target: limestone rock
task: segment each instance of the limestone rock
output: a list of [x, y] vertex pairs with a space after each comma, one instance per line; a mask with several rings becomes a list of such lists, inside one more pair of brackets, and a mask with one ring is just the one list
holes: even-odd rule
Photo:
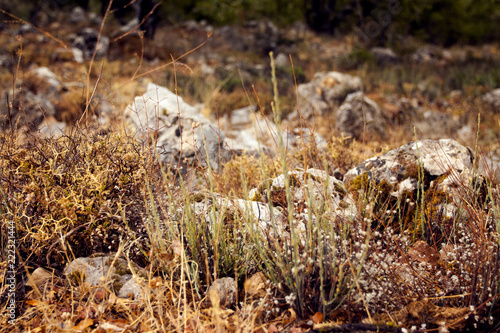
[[49, 68], [45, 67], [39, 67], [35, 69], [34, 68], [33, 73], [41, 79], [44, 80], [49, 87], [45, 89], [51, 93], [58, 91], [60, 89], [61, 83], [56, 74], [52, 72]]
[[420, 168], [431, 177], [439, 177], [451, 170], [456, 170], [460, 173], [467, 169], [472, 168], [472, 154], [470, 150], [451, 139], [443, 139], [439, 140], [423, 140], [409, 143], [391, 151], [381, 156], [371, 158], [363, 162], [356, 167], [348, 171], [344, 176], [344, 181], [351, 182], [356, 177], [365, 173], [373, 180], [377, 182], [384, 180], [392, 184], [400, 184], [407, 179], [416, 180], [418, 176], [418, 168]]
[[313, 34], [310, 30], [308, 26], [304, 23], [297, 21], [296, 21], [282, 32], [281, 37], [283, 40], [294, 43], [297, 43], [308, 38], [312, 38]]
[[38, 130], [40, 137], [44, 138], [53, 137], [59, 137], [65, 133], [65, 128], [66, 130], [67, 125], [66, 123], [57, 121], [54, 117], [50, 117], [46, 119], [39, 125]]
[[166, 88], [150, 83], [145, 94], [135, 98], [133, 103], [127, 107], [124, 113], [133, 130], [146, 140], [154, 140], [164, 162], [176, 164], [180, 162], [184, 165], [193, 165], [198, 163], [205, 166], [209, 164], [213, 169], [218, 170], [222, 160], [227, 159], [230, 154], [224, 147], [225, 135], [219, 128], [200, 113], [197, 109], [183, 101], [182, 97], [176, 95]]
[[277, 68], [286, 68], [291, 66], [289, 58], [284, 54], [283, 53], [279, 53], [276, 57], [275, 60], [275, 64]]
[[[246, 225], [254, 231], [259, 231], [268, 232], [272, 229], [277, 230], [277, 237], [282, 237], [284, 228], [283, 226], [284, 220], [284, 216], [280, 209], [274, 209], [271, 211], [270, 206], [259, 200], [266, 200], [259, 191], [249, 195], [251, 200], [237, 199], [230, 199], [222, 196], [214, 198], [207, 195], [201, 200], [193, 205], [194, 210], [196, 215], [209, 222], [209, 226], [216, 225], [220, 220], [224, 220], [224, 216], [231, 220], [240, 216], [249, 223]], [[215, 211], [211, 210], [210, 207], [215, 207]]]
[[244, 286], [245, 291], [248, 295], [248, 296], [256, 298], [262, 298], [266, 296], [267, 292], [266, 293], [267, 285], [267, 280], [265, 276], [262, 272], [259, 272], [253, 275], [245, 281]]
[[42, 94], [26, 89], [16, 88], [13, 93], [12, 89], [8, 89], [2, 96], [0, 103], [3, 105], [7, 105], [7, 101], [4, 96], [8, 96], [8, 100], [11, 104], [10, 113], [8, 108], [4, 107], [0, 108], [0, 126], [5, 129], [11, 126], [14, 127], [20, 127], [25, 126], [30, 129], [34, 130], [40, 125], [45, 117], [51, 117], [55, 115], [55, 108], [46, 95]]
[[487, 103], [493, 107], [495, 112], [499, 113], [500, 111], [500, 88], [499, 88], [485, 94], [482, 98], [483, 102]]
[[441, 57], [441, 49], [436, 46], [427, 45], [423, 45], [418, 48], [411, 56], [412, 60], [418, 63], [438, 63]]
[[289, 143], [292, 147], [313, 146], [320, 150], [323, 150], [327, 148], [327, 141], [319, 134], [312, 131], [308, 128], [293, 128], [293, 134], [291, 142]]
[[274, 50], [277, 46], [280, 38], [280, 33], [277, 27], [272, 21], [268, 20], [261, 20], [259, 21], [251, 21], [247, 23], [247, 26], [253, 28], [254, 32], [254, 44], [256, 50], [260, 50], [265, 54], [269, 53], [269, 52]]
[[77, 6], [72, 10], [69, 18], [70, 22], [74, 24], [78, 24], [83, 22], [87, 19], [85, 11], [83, 8]]
[[[110, 41], [108, 37], [103, 35], [99, 35], [99, 31], [92, 28], [84, 28], [78, 33], [76, 37], [73, 41], [73, 47], [82, 51], [84, 60], [90, 60], [93, 56], [96, 49], [97, 49], [94, 61], [105, 57], [108, 51]], [[78, 59], [76, 53], [74, 58]]]
[[[322, 115], [331, 112], [342, 103], [349, 93], [360, 91], [362, 90], [362, 83], [360, 78], [346, 74], [335, 72], [323, 72], [316, 73], [312, 81], [298, 86], [298, 93], [300, 101], [301, 113], [304, 118], [308, 119], [315, 115]], [[296, 116], [294, 112], [292, 115]]]
[[[75, 282], [79, 282], [83, 281], [93, 286], [103, 285], [111, 282], [111, 289], [120, 297], [127, 298], [131, 297], [136, 300], [142, 299], [143, 288], [138, 280], [140, 277], [132, 275], [139, 273], [144, 275], [141, 269], [136, 266], [132, 267], [135, 272], [131, 271], [126, 260], [120, 258], [116, 258], [112, 256], [93, 257], [87, 257], [74, 259], [65, 269], [64, 274]], [[105, 280], [109, 277], [110, 281]]]
[[74, 47], [71, 50], [74, 58], [77, 63], [83, 63], [85, 59], [84, 60], [84, 55], [82, 50], [78, 48]]
[[370, 158], [347, 172], [344, 176], [344, 181], [353, 189], [359, 191], [365, 191], [363, 184], [377, 190], [372, 192], [382, 194], [387, 197], [393, 207], [397, 207], [400, 199], [405, 199], [404, 203], [414, 204], [413, 200], [424, 194], [434, 217], [449, 219], [456, 218], [460, 212], [461, 198], [471, 192], [473, 184], [484, 183], [484, 178], [472, 172], [473, 162], [473, 156], [470, 150], [451, 139], [442, 139], [440, 140], [423, 140], [406, 144], [381, 156]]
[[390, 64], [395, 62], [399, 60], [397, 56], [392, 49], [389, 48], [375, 47], [371, 49], [370, 48], [370, 52], [373, 56], [376, 62], [380, 64]]
[[257, 106], [253, 105], [251, 105], [246, 107], [235, 110], [230, 113], [227, 120], [229, 124], [234, 127], [242, 127], [246, 126], [251, 125], [254, 119], [255, 111], [257, 110]]
[[[286, 217], [288, 213], [288, 205], [286, 200], [285, 179], [284, 174], [273, 179], [269, 179], [250, 191], [248, 196], [249, 200], [239, 199], [232, 199], [207, 193], [199, 193], [197, 202], [192, 205], [196, 216], [207, 222], [209, 229], [216, 225], [220, 225], [220, 221], [229, 221], [240, 220], [245, 221], [245, 227], [248, 232], [259, 233], [270, 241], [278, 241], [291, 240], [289, 222]], [[306, 226], [310, 219], [309, 211], [312, 211], [313, 221], [319, 207], [328, 206], [330, 211], [334, 213], [337, 218], [344, 221], [352, 221], [358, 219], [358, 213], [353, 197], [347, 191], [343, 182], [318, 169], [309, 169], [305, 171], [298, 170], [289, 172], [288, 182], [290, 182], [291, 198], [294, 209], [293, 213], [296, 220], [296, 232], [302, 243], [306, 241]]]
[[[311, 168], [305, 171], [296, 170], [289, 172], [288, 179], [290, 184], [293, 202], [298, 206], [303, 206], [302, 212], [306, 213], [309, 208], [313, 210], [321, 205], [329, 205], [332, 212], [335, 212], [341, 219], [352, 220], [357, 217], [357, 211], [353, 199], [347, 191], [343, 182], [334, 177], [328, 175], [325, 171]], [[264, 199], [270, 197], [273, 206], [286, 208], [285, 177], [283, 174], [273, 179], [269, 180], [270, 184], [268, 191], [263, 184], [251, 193], [256, 197]], [[312, 207], [309, 207], [309, 201], [312, 202]], [[259, 195], [254, 194], [259, 192]]]
[[391, 186], [393, 190], [391, 197], [400, 198], [404, 192], [414, 195], [420, 189], [427, 191], [432, 188], [435, 193], [442, 193], [446, 196], [435, 205], [435, 211], [443, 217], [452, 218], [457, 213], [460, 197], [458, 191], [465, 186], [471, 185], [474, 177], [471, 171], [473, 164], [473, 156], [469, 149], [450, 139], [442, 139], [440, 140], [423, 140], [409, 143], [397, 149], [392, 150], [381, 156], [370, 158], [346, 173], [343, 180], [348, 183], [352, 183], [361, 176], [365, 175], [370, 180], [378, 184], [385, 182]]
[[[462, 128], [467, 125], [461, 122], [460, 117], [453, 116], [448, 113], [425, 108], [417, 98], [408, 99], [403, 97], [396, 101], [397, 111], [392, 114], [390, 118], [396, 124], [402, 125], [408, 131], [413, 132], [415, 129], [417, 132], [417, 136], [427, 139], [440, 139], [440, 138], [453, 136], [458, 133], [460, 138], [461, 138], [459, 131]], [[463, 141], [467, 141], [465, 137]]]
[[[249, 107], [232, 111], [231, 116], [222, 120], [220, 124], [226, 134], [225, 147], [238, 155], [244, 152], [247, 154], [257, 156], [262, 152], [269, 154], [276, 154], [279, 150], [277, 145], [279, 141], [278, 129], [274, 121], [254, 111], [254, 107]], [[291, 132], [284, 128], [281, 134], [286, 150], [300, 147], [302, 143], [309, 144], [313, 142], [312, 136], [320, 149], [326, 147], [326, 142], [321, 136], [316, 133], [312, 135], [307, 128], [294, 128]]]
[[413, 126], [413, 129], [417, 131], [417, 135], [420, 137], [424, 137], [427, 139], [438, 139], [444, 137], [449, 136], [455, 133], [458, 134], [458, 130], [460, 129], [460, 125], [458, 120], [453, 118], [453, 116], [442, 112], [431, 110], [426, 110], [426, 111], [417, 113], [414, 118], [413, 122], [409, 123]]
[[39, 267], [33, 271], [29, 277], [27, 282], [26, 285], [27, 286], [34, 288], [36, 287], [40, 289], [43, 289], [43, 285], [48, 281], [54, 279], [54, 274], [51, 272], [41, 267]]
[[382, 138], [386, 138], [386, 122], [382, 114], [380, 109], [376, 103], [367, 97], [361, 92], [357, 92], [348, 95], [345, 101], [337, 112], [337, 117], [336, 126], [339, 131], [345, 135], [360, 139], [365, 132], [370, 136], [374, 135]]

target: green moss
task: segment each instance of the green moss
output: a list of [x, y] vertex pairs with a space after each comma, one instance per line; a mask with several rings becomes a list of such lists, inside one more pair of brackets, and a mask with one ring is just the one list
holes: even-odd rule
[[343, 209], [346, 209], [350, 207], [349, 203], [345, 202], [347, 201], [341, 200], [343, 201], [340, 201], [338, 206]]
[[334, 190], [340, 197], [342, 199], [347, 195], [347, 191], [344, 186], [343, 186], [340, 184], [335, 182], [334, 185]]
[[424, 202], [425, 202], [425, 206], [424, 213], [425, 214], [427, 218], [431, 218], [435, 216], [439, 205], [447, 203], [450, 200], [448, 194], [443, 191], [434, 191], [429, 193], [427, 193]]
[[118, 276], [114, 276], [110, 277], [113, 279], [113, 289], [116, 293], [117, 292], [123, 287], [124, 283]]
[[370, 182], [370, 180], [367, 173], [363, 173], [363, 174], [356, 176], [350, 183], [350, 189], [357, 191], [362, 190], [367, 188]]
[[[384, 180], [377, 183], [371, 179], [366, 172], [354, 178], [351, 182], [351, 189], [357, 192], [357, 199], [362, 201], [361, 210], [361, 214], [376, 223], [371, 227], [380, 228], [384, 228], [390, 226], [399, 231], [408, 231], [413, 239], [417, 239], [423, 235], [434, 234], [442, 234], [442, 230], [430, 230], [430, 225], [438, 226], [442, 223], [447, 223], [443, 218], [441, 210], [441, 205], [450, 202], [448, 194], [443, 191], [438, 191], [437, 187], [447, 176], [446, 174], [435, 179], [432, 188], [427, 187], [425, 191], [420, 194], [424, 195], [423, 204], [421, 208], [422, 201], [416, 197], [417, 193], [414, 191], [403, 191], [398, 198], [391, 195], [395, 187], [394, 185]], [[405, 179], [418, 173], [418, 166], [409, 163], [410, 167], [405, 169]], [[427, 181], [431, 180], [428, 175]]]

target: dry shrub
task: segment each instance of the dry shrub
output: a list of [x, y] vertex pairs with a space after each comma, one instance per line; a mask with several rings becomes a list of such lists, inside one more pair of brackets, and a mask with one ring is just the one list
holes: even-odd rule
[[[234, 157], [234, 158], [225, 164], [220, 175], [216, 177], [217, 181], [217, 192], [234, 195], [241, 198], [246, 196], [245, 190], [249, 190], [258, 186], [263, 181], [264, 174], [269, 178], [276, 177], [280, 171], [281, 167], [276, 159], [270, 156], [257, 157], [244, 154], [244, 155]], [[242, 185], [246, 183], [246, 188]]]
[[33, 136], [25, 143], [18, 142], [7, 134], [2, 135], [0, 159], [1, 169], [1, 187], [8, 196], [5, 200], [3, 210], [8, 212], [1, 217], [2, 229], [8, 221], [14, 221], [17, 229], [19, 244], [19, 256], [30, 266], [46, 266], [61, 269], [75, 257], [86, 256], [96, 252], [115, 251], [121, 241], [135, 236], [134, 232], [140, 232], [142, 225], [145, 158], [138, 143], [131, 138], [120, 133], [100, 134], [77, 130], [69, 136], [65, 136], [58, 139], [39, 139]]

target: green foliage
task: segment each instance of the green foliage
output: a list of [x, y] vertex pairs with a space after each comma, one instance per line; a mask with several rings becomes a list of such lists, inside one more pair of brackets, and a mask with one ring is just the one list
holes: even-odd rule
[[[500, 35], [496, 23], [500, 18], [500, 2], [496, 0], [483, 1], [461, 0], [431, 0], [413, 1], [409, 0], [393, 1], [383, 1], [367, 0], [362, 2], [355, 0], [320, 1], [302, 0], [261, 0], [239, 0], [235, 1], [221, 0], [212, 1], [204, 0], [190, 0], [174, 2], [164, 0], [158, 10], [165, 22], [177, 22], [188, 19], [205, 20], [214, 25], [239, 24], [252, 20], [269, 19], [282, 27], [297, 21], [306, 21], [314, 30], [332, 33], [346, 33], [354, 31], [368, 44], [393, 44], [397, 38], [412, 35], [424, 41], [448, 45], [457, 42], [470, 43], [498, 39]], [[29, 15], [36, 8], [40, 7], [40, 0], [29, 4], [22, 4], [14, 9], [10, 4], [4, 8], [25, 19], [29, 19]], [[90, 1], [89, 8], [94, 11], [98, 11], [99, 4], [95, 1]], [[76, 5], [75, 1], [67, 1], [67, 5]]]
[[400, 16], [395, 18], [399, 29], [408, 29], [408, 32], [424, 40], [437, 43], [450, 44], [460, 41], [465, 43], [478, 42], [487, 39], [491, 39], [499, 37], [495, 22], [497, 22], [500, 14], [500, 3], [497, 1], [484, 1], [480, 2], [467, 0], [428, 0], [416, 2], [408, 0], [402, 2], [402, 10]]
[[280, 25], [285, 25], [290, 24], [303, 18], [303, 4], [301, 0], [293, 0], [289, 1], [279, 0], [275, 1], [267, 0], [262, 1], [252, 0], [241, 0], [235, 1], [219, 0], [215, 1], [199, 0], [189, 0], [191, 1], [174, 2], [176, 3], [164, 1], [161, 10], [162, 15], [173, 16], [175, 20], [191, 19], [198, 20], [206, 20], [213, 24], [219, 25], [241, 23], [250, 20], [266, 18], [270, 19]]
[[343, 69], [348, 70], [357, 68], [362, 65], [367, 64], [369, 65], [374, 63], [373, 56], [369, 51], [364, 48], [355, 48], [351, 53], [344, 57], [339, 60], [339, 66]]
[[500, 36], [496, 27], [500, 14], [500, 3], [496, 1], [486, 1], [478, 2], [467, 0], [433, 0], [413, 1], [409, 0], [395, 1], [365, 1], [361, 2], [353, 0], [327, 1], [306, 1], [306, 20], [313, 29], [320, 31], [343, 33], [356, 31], [364, 42], [370, 44], [391, 44], [397, 40], [393, 37], [412, 35], [424, 41], [448, 45], [457, 42], [468, 43], [496, 39]]

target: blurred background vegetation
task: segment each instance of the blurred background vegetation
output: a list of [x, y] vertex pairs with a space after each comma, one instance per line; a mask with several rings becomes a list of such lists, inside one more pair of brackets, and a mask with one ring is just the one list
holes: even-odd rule
[[500, 1], [496, 0], [473, 1], [469, 0], [382, 0], [341, 0], [337, 1], [319, 0], [304, 0], [305, 14], [306, 21], [313, 29], [330, 33], [344, 33], [355, 30], [374, 44], [382, 45], [391, 44], [409, 35], [414, 36], [426, 42], [448, 45], [458, 42], [473, 43], [496, 40], [500, 37], [500, 32], [497, 28], [497, 23], [500, 17]]
[[[408, 36], [413, 36], [423, 41], [443, 45], [450, 45], [456, 43], [466, 43], [471, 44], [499, 40], [500, 34], [497, 24], [500, 20], [500, 0], [421, 0], [417, 1], [411, 0], [185, 0], [181, 1], [165, 0], [156, 0], [163, 3], [158, 9], [162, 24], [173, 24], [187, 20], [205, 20], [212, 25], [240, 24], [250, 20], [269, 19], [279, 26], [286, 26], [295, 22], [302, 21], [318, 32], [340, 35], [355, 31], [366, 41], [373, 45], [389, 46]], [[0, 0], [0, 5], [2, 9], [15, 13], [25, 19], [29, 19], [35, 8], [43, 7], [56, 10], [57, 8], [75, 6], [83, 0], [41, 0], [14, 2], [7, 0]], [[99, 12], [100, 5], [99, 0], [90, 0], [89, 9]], [[115, 3], [122, 2], [126, 5], [134, 0], [114, 0]]]

